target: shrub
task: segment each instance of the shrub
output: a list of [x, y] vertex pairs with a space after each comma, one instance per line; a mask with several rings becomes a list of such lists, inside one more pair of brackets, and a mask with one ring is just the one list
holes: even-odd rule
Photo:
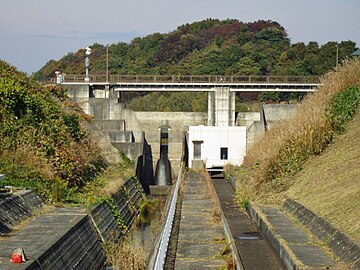
[[27, 188], [32, 188], [51, 201], [59, 201], [68, 200], [72, 195], [95, 177], [105, 166], [97, 147], [87, 136], [80, 123], [82, 119], [80, 112], [73, 107], [67, 107], [63, 90], [56, 87], [43, 87], [30, 79], [24, 74], [0, 60], [0, 171], [6, 174], [7, 184]]
[[358, 87], [354, 86], [350, 86], [341, 92], [337, 93], [331, 100], [327, 111], [328, 115], [327, 116], [330, 120], [333, 130], [340, 132], [344, 132], [345, 128], [344, 124], [352, 118], [357, 109], [360, 99], [360, 92]]

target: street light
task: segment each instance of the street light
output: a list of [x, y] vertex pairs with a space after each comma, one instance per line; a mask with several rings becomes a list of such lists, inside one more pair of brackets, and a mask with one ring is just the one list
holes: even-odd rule
[[89, 47], [84, 48], [87, 50], [85, 52], [86, 56], [85, 61], [86, 73], [85, 82], [89, 82], [89, 72], [88, 70], [90, 62], [89, 60], [89, 56], [91, 53], [91, 48]]

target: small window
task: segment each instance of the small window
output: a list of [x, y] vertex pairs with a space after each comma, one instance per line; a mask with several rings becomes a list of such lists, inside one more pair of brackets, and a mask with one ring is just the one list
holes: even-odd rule
[[228, 148], [223, 147], [220, 149], [221, 151], [220, 150], [221, 154], [221, 158], [220, 156], [221, 160], [227, 160], [228, 158]]

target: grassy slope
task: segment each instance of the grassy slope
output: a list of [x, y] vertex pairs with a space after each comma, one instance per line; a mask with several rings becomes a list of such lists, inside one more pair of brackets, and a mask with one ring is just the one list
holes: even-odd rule
[[[296, 117], [290, 121], [281, 121], [249, 150], [241, 167], [228, 167], [227, 172], [235, 177], [238, 185], [237, 198], [242, 202], [251, 201], [262, 204], [281, 204], [286, 194], [302, 203], [307, 207], [326, 219], [357, 242], [360, 243], [360, 145], [358, 141], [358, 135], [360, 131], [360, 108], [355, 118], [347, 123], [344, 135], [338, 135], [333, 131], [327, 109], [331, 103], [332, 98], [351, 86], [355, 86], [360, 90], [360, 59], [354, 59], [346, 62], [335, 72], [328, 73], [322, 80], [323, 86], [303, 102]], [[334, 140], [328, 145], [329, 140], [335, 134]]]
[[328, 148], [323, 155], [310, 159], [302, 171], [297, 176], [294, 183], [287, 193], [291, 197], [297, 200], [316, 213], [325, 218], [331, 223], [343, 231], [357, 242], [360, 243], [360, 146], [359, 142], [360, 126], [360, 113], [358, 112], [354, 119], [348, 125], [346, 133], [338, 137], [335, 143]]

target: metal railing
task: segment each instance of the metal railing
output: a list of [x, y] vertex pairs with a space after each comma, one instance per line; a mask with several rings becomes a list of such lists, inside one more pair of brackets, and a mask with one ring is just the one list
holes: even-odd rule
[[[247, 75], [181, 75], [109, 75], [109, 81], [106, 80], [106, 75], [102, 74], [89, 74], [89, 83], [271, 83], [302, 84], [319, 83], [320, 80], [318, 76], [269, 76]], [[85, 81], [85, 75], [78, 75], [74, 74], [66, 75], [63, 74], [61, 78], [63, 83], [77, 83]], [[57, 81], [56, 78], [49, 78], [49, 81]]]
[[165, 262], [166, 260], [166, 256], [170, 239], [170, 235], [172, 230], [173, 223], [175, 215], [175, 211], [177, 203], [180, 185], [183, 174], [183, 164], [181, 164], [180, 168], [179, 173], [175, 187], [173, 191], [171, 202], [165, 225], [163, 231], [161, 235], [161, 239], [156, 258], [153, 270], [160, 270], [164, 269]]

